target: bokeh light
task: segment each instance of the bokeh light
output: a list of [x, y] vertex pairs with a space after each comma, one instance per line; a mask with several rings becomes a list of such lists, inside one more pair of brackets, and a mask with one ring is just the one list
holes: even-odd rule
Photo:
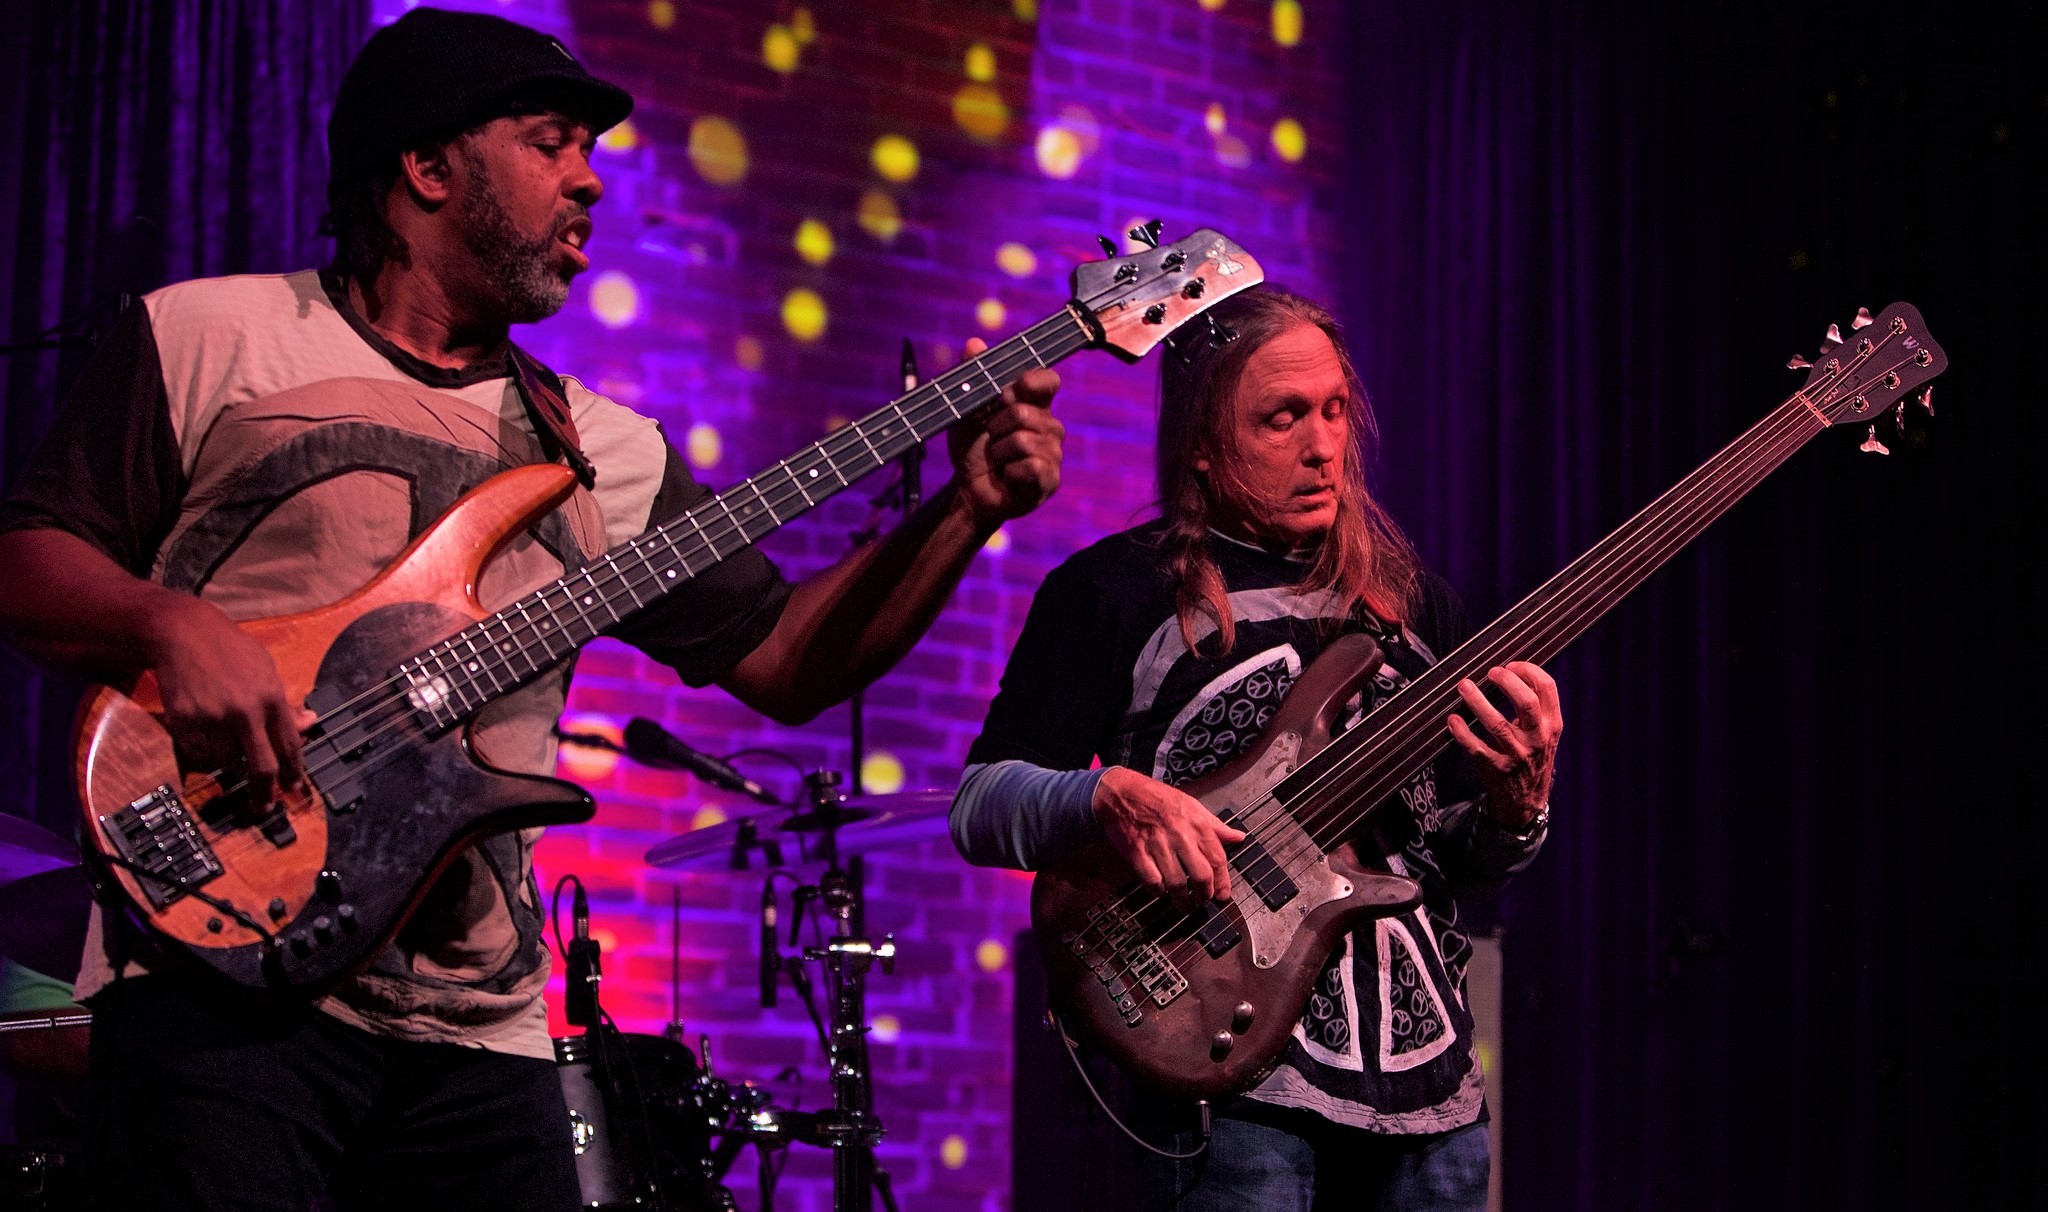
[[1281, 47], [1293, 47], [1301, 41], [1303, 29], [1303, 11], [1299, 0], [1275, 0], [1271, 12], [1271, 24], [1272, 36]]
[[764, 33], [762, 44], [762, 57], [767, 66], [779, 73], [787, 74], [795, 71], [799, 64], [800, 52], [800, 42], [795, 32], [789, 25], [771, 24]]
[[703, 471], [713, 468], [722, 460], [722, 437], [719, 430], [708, 422], [699, 422], [690, 426], [686, 434], [685, 448], [686, 455], [693, 467]]
[[992, 332], [1001, 330], [1007, 321], [1007, 309], [1001, 300], [993, 297], [983, 298], [975, 307], [976, 322], [984, 329]]
[[977, 140], [992, 141], [1000, 137], [1009, 125], [1010, 113], [999, 92], [991, 84], [969, 83], [962, 86], [955, 95], [953, 102], [953, 114], [956, 124]]
[[797, 7], [791, 14], [790, 27], [800, 45], [808, 46], [815, 41], [817, 33], [815, 21], [812, 12], [806, 7]]
[[904, 785], [905, 771], [902, 762], [892, 753], [882, 750], [873, 750], [864, 758], [861, 768], [862, 784], [866, 793], [885, 795], [900, 791]]
[[648, 18], [654, 29], [667, 30], [673, 26], [676, 16], [675, 6], [670, 0], [651, 0], [648, 9]]
[[603, 325], [614, 330], [629, 326], [638, 316], [640, 309], [640, 299], [637, 287], [631, 278], [621, 271], [607, 270], [596, 275], [591, 284], [589, 295], [589, 305], [592, 312]]
[[1211, 12], [1219, 11], [1225, 6], [1226, 0], [1199, 0], [1199, 5], [1203, 10]]
[[1306, 133], [1300, 122], [1290, 116], [1275, 123], [1271, 133], [1271, 146], [1282, 159], [1289, 162], [1298, 162], [1304, 157], [1306, 149]]
[[964, 62], [964, 71], [969, 80], [984, 83], [993, 82], [997, 74], [997, 61], [994, 51], [985, 43], [976, 42], [970, 45], [965, 53]]
[[982, 941], [976, 948], [975, 957], [977, 965], [983, 972], [992, 974], [1000, 971], [1008, 964], [1009, 951], [1006, 945], [997, 939], [989, 938]]
[[1004, 273], [1014, 278], [1028, 278], [1037, 271], [1037, 259], [1035, 253], [1026, 245], [1015, 242], [1006, 242], [997, 249], [995, 259], [998, 266]]
[[693, 121], [690, 130], [688, 154], [693, 167], [708, 182], [719, 185], [736, 185], [744, 179], [748, 170], [748, 154], [746, 142], [738, 128], [725, 118], [712, 115], [703, 115]]
[[782, 326], [789, 330], [789, 335], [800, 341], [814, 341], [825, 335], [825, 300], [818, 297], [818, 292], [807, 286], [800, 286], [782, 297]]
[[[581, 782], [597, 782], [609, 778], [617, 766], [621, 754], [609, 749], [564, 743], [557, 749], [557, 770], [562, 776]], [[624, 743], [621, 727], [608, 717], [594, 714], [576, 714], [563, 717], [560, 724], [561, 731], [569, 733], [595, 734], [616, 743]]]
[[632, 151], [639, 146], [639, 135], [637, 129], [629, 118], [621, 121], [600, 135], [596, 141], [598, 148], [609, 153], [620, 154]]
[[1128, 216], [1119, 228], [1122, 233], [1122, 246], [1125, 253], [1137, 253], [1145, 250], [1148, 246], [1129, 235], [1132, 231], [1140, 228], [1150, 221], [1151, 216], [1141, 214]]
[[883, 136], [876, 141], [871, 151], [871, 162], [876, 172], [886, 179], [900, 184], [909, 182], [918, 174], [920, 164], [918, 151], [914, 143], [906, 137], [891, 133]]
[[993, 555], [1002, 555], [1011, 549], [1012, 541], [1007, 528], [999, 527], [986, 541], [983, 549]]
[[1038, 0], [1012, 0], [1012, 9], [1017, 18], [1024, 21], [1035, 21], [1039, 14], [1039, 7]]
[[1078, 139], [1070, 129], [1056, 125], [1049, 125], [1041, 129], [1035, 147], [1036, 160], [1042, 172], [1054, 179], [1063, 180], [1072, 178], [1079, 168], [1082, 158]]
[[964, 1137], [956, 1133], [947, 1135], [942, 1141], [940, 1153], [942, 1163], [947, 1169], [958, 1170], [964, 1167], [967, 1161], [968, 1147]]
[[896, 1043], [902, 1036], [902, 1022], [896, 1015], [883, 1013], [874, 1015], [871, 1021], [870, 1032], [873, 1039], [881, 1043]]
[[749, 335], [742, 335], [734, 341], [734, 357], [737, 364], [743, 369], [751, 373], [757, 373], [761, 370], [765, 360], [765, 353], [763, 343], [759, 338]]
[[714, 804], [703, 804], [690, 817], [690, 828], [694, 830], [712, 827], [726, 822], [729, 818], [727, 813], [721, 806]]
[[805, 218], [798, 226], [794, 239], [794, 247], [802, 259], [813, 265], [822, 266], [830, 260], [834, 251], [834, 240], [828, 225], [815, 218]]
[[864, 193], [859, 203], [857, 215], [858, 222], [862, 229], [884, 243], [890, 242], [900, 233], [903, 223], [895, 200], [885, 190], [871, 189]]
[[1215, 140], [1216, 157], [1219, 163], [1231, 168], [1245, 168], [1251, 163], [1251, 152], [1244, 140], [1233, 134], [1226, 133]]
[[1205, 115], [1205, 127], [1212, 136], [1218, 136], [1225, 132], [1227, 121], [1225, 109], [1221, 102], [1217, 101], [1210, 104], [1207, 108]]

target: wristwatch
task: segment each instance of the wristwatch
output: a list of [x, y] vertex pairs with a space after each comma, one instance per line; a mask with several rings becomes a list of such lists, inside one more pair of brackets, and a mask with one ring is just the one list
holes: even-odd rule
[[1525, 843], [1532, 840], [1547, 829], [1550, 817], [1550, 806], [1547, 800], [1531, 820], [1519, 828], [1502, 823], [1496, 819], [1495, 823], [1510, 839]]

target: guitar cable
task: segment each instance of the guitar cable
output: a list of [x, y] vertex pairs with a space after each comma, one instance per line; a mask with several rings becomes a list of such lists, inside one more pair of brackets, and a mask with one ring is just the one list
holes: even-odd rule
[[1144, 1149], [1163, 1158], [1174, 1160], [1189, 1160], [1202, 1156], [1209, 1148], [1212, 1124], [1210, 1103], [1206, 1098], [1196, 1101], [1199, 1118], [1200, 1144], [1190, 1152], [1175, 1152], [1160, 1148], [1142, 1138], [1122, 1120], [1110, 1106], [1089, 1075], [1080, 1057], [1075, 1043], [1056, 1012], [1048, 1008], [1047, 1020], [1062, 1042], [1075, 1070], [1088, 1092], [1105, 1115], [1125, 1136]]
[[183, 879], [175, 879], [148, 869], [120, 855], [99, 851], [95, 849], [95, 857], [104, 862], [193, 898], [235, 920], [237, 924], [258, 935], [265, 944], [275, 946], [278, 936], [231, 902], [207, 892]]

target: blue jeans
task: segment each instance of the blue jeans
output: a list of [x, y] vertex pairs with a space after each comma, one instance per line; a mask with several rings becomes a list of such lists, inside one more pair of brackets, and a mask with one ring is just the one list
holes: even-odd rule
[[[1420, 1212], [1484, 1212], [1487, 1204], [1490, 1154], [1487, 1125], [1480, 1123], [1442, 1133], [1413, 1136], [1380, 1135], [1331, 1123], [1308, 1113], [1259, 1106], [1249, 1118], [1219, 1115], [1213, 1121], [1209, 1151], [1200, 1158], [1178, 1161], [1147, 1156], [1147, 1208], [1161, 1212]], [[1196, 1132], [1176, 1133], [1174, 1152], [1187, 1152], [1200, 1143]]]

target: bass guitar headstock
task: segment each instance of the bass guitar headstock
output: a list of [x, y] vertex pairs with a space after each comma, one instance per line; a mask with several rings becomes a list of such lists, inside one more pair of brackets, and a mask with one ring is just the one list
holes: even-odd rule
[[1096, 334], [1096, 344], [1130, 361], [1136, 361], [1181, 325], [1221, 300], [1264, 281], [1263, 268], [1239, 245], [1211, 229], [1202, 229], [1170, 245], [1157, 245], [1159, 224], [1156, 220], [1130, 232], [1133, 239], [1150, 246], [1139, 253], [1080, 265], [1073, 272], [1073, 307]]
[[1933, 339], [1917, 309], [1901, 301], [1873, 318], [1867, 308], [1859, 309], [1846, 338], [1837, 324], [1829, 324], [1821, 350], [1812, 360], [1795, 354], [1787, 363], [1788, 368], [1809, 370], [1808, 378], [1798, 395], [1815, 415], [1831, 425], [1865, 424], [1870, 427], [1860, 449], [1886, 455], [1890, 450], [1877, 438], [1876, 421], [1889, 410], [1901, 432], [1906, 400], [1911, 394], [1929, 415], [1933, 413], [1931, 380], [1947, 369], [1947, 356]]

